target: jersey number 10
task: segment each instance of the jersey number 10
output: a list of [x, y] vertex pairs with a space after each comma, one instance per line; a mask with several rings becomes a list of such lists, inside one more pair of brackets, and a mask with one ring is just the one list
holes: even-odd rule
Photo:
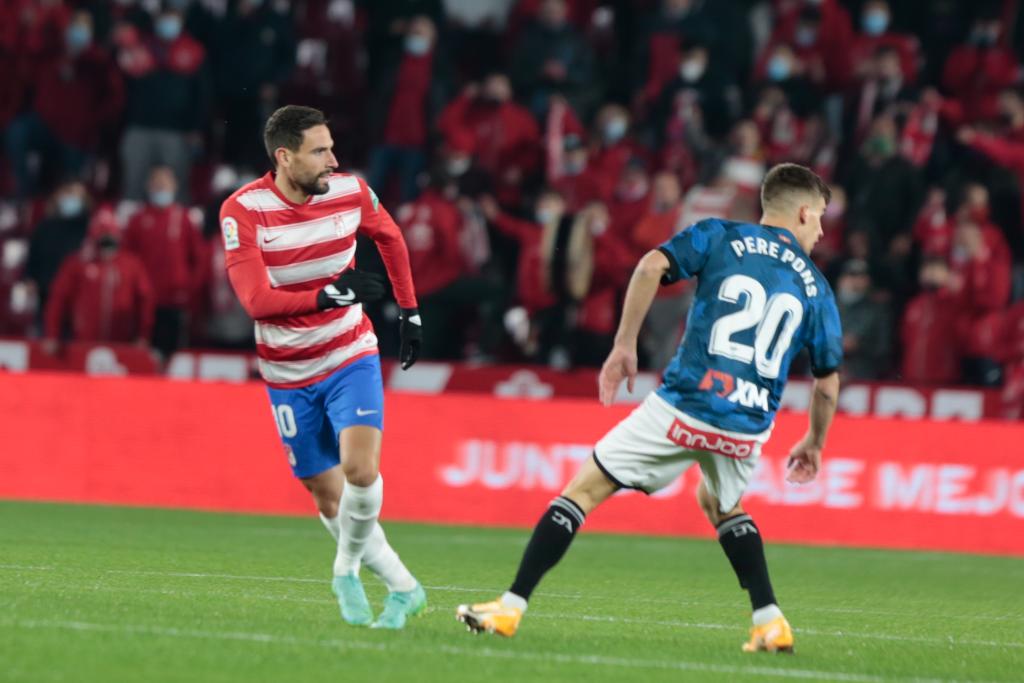
[[[746, 295], [742, 310], [722, 316], [712, 326], [709, 345], [709, 353], [723, 356], [748, 364], [753, 362], [758, 374], [767, 379], [776, 379], [780, 372], [782, 362], [803, 317], [803, 306], [799, 299], [788, 293], [776, 293], [768, 300], [764, 287], [757, 280], [745, 275], [732, 275], [723, 280], [718, 293], [718, 299], [731, 303], [738, 303], [742, 294]], [[756, 326], [753, 346], [731, 340], [733, 335]]]

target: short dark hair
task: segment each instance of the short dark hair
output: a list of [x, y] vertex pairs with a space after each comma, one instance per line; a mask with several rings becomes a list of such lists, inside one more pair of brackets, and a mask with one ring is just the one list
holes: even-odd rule
[[808, 168], [794, 163], [783, 163], [775, 166], [768, 171], [762, 183], [761, 190], [761, 201], [763, 209], [767, 209], [769, 205], [777, 202], [780, 197], [790, 192], [803, 192], [820, 195], [828, 205], [831, 198], [831, 189], [820, 177]]
[[320, 125], [326, 125], [328, 121], [323, 112], [314, 108], [297, 105], [287, 105], [277, 109], [269, 118], [265, 125], [263, 135], [266, 151], [272, 162], [276, 165], [275, 150], [282, 147], [292, 151], [297, 151], [301, 146], [305, 130]]

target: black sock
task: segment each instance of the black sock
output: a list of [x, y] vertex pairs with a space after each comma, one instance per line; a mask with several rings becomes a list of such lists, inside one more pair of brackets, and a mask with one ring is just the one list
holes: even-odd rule
[[553, 501], [536, 526], [525, 551], [514, 582], [509, 591], [528, 601], [536, 586], [547, 572], [557, 564], [565, 553], [583, 522], [585, 516], [581, 508], [571, 500], [563, 496], [559, 496]]
[[723, 521], [718, 526], [719, 541], [739, 580], [740, 586], [748, 591], [753, 611], [776, 602], [768, 573], [762, 540], [757, 527], [749, 515], [743, 514]]

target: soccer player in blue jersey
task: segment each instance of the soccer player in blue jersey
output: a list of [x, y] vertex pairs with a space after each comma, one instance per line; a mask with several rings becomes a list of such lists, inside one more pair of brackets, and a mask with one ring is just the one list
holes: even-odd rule
[[839, 317], [831, 289], [808, 255], [822, 234], [821, 218], [831, 194], [827, 185], [807, 167], [783, 163], [768, 171], [761, 188], [762, 216], [758, 225], [710, 218], [690, 226], [641, 259], [630, 280], [615, 344], [600, 373], [600, 401], [609, 406], [624, 379], [631, 392], [637, 371], [637, 337], [659, 285], [696, 276], [698, 285], [683, 339], [658, 389], [596, 444], [594, 453], [537, 523], [511, 588], [494, 602], [458, 606], [457, 618], [474, 631], [513, 636], [539, 580], [561, 559], [588, 514], [621, 488], [652, 493], [670, 484], [691, 465], [698, 464], [704, 476], [698, 490], [699, 505], [718, 532], [719, 541], [751, 603], [753, 628], [743, 651], [793, 651], [793, 634], [773, 594], [759, 529], [741, 505], [741, 497], [755, 469], [762, 446], [768, 440], [792, 360], [801, 349], [807, 348], [815, 378], [807, 434], [789, 451], [787, 479], [802, 484], [815, 478], [838, 396], [842, 341]]

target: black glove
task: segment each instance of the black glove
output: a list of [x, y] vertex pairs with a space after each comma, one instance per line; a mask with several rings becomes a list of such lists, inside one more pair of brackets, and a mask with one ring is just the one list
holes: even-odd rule
[[418, 358], [422, 339], [422, 322], [417, 308], [402, 308], [399, 316], [400, 324], [400, 351], [399, 355], [402, 369], [406, 370], [414, 364]]
[[349, 306], [358, 303], [368, 303], [382, 299], [387, 291], [384, 278], [377, 274], [349, 269], [341, 274], [336, 280], [319, 291], [317, 299], [318, 308], [322, 310], [333, 308]]

